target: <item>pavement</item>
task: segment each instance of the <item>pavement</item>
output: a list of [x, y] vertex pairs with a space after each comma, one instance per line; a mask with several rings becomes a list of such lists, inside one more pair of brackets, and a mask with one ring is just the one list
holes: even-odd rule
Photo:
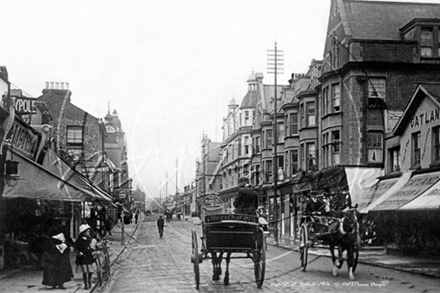
[[[358, 264], [365, 264], [392, 269], [405, 272], [423, 275], [429, 277], [436, 278], [440, 278], [440, 257], [428, 256], [430, 257], [414, 256], [406, 256], [390, 254], [381, 246], [362, 246], [359, 253]], [[267, 244], [280, 247], [291, 250], [299, 251], [299, 243], [296, 241], [288, 239], [278, 239], [278, 244], [273, 237], [267, 237]], [[325, 246], [316, 245], [308, 249], [309, 258], [310, 260], [310, 255], [322, 256], [331, 258], [331, 256], [329, 248]]]
[[[65, 283], [66, 290], [55, 289], [41, 284], [43, 272], [42, 270], [28, 270], [24, 269], [8, 270], [0, 270], [0, 293], [27, 292], [39, 292], [49, 290], [52, 292], [92, 292], [99, 288], [96, 274], [93, 275], [92, 285], [91, 289], [85, 290], [83, 285], [81, 272], [76, 272], [74, 263], [75, 259], [75, 253], [71, 251], [71, 262], [74, 272], [74, 278], [72, 281]], [[366, 246], [361, 248], [358, 263], [393, 269], [410, 273], [422, 275], [433, 278], [440, 278], [440, 257], [423, 257], [403, 256], [388, 254], [383, 247], [372, 247]], [[110, 242], [110, 247], [109, 251], [111, 263], [117, 263], [121, 254], [127, 246], [121, 244], [122, 233], [120, 223], [112, 229], [112, 235], [105, 236]], [[294, 240], [280, 238], [277, 242], [272, 236], [267, 238], [268, 249], [272, 246], [276, 246], [285, 249], [298, 251], [298, 243]], [[328, 248], [317, 245], [308, 251], [309, 255], [314, 255], [324, 257], [330, 257], [330, 253]], [[132, 235], [136, 232], [137, 224], [133, 223], [124, 226], [124, 232], [125, 244], [128, 244]], [[188, 224], [201, 225], [197, 217], [187, 221]], [[142, 222], [141, 218], [138, 223]]]
[[[92, 277], [92, 288], [87, 290], [84, 289], [81, 270], [77, 271], [75, 263], [76, 256], [75, 252], [71, 251], [70, 258], [74, 275], [73, 280], [65, 283], [66, 290], [58, 289], [53, 289], [49, 286], [45, 286], [41, 284], [43, 275], [43, 270], [20, 269], [8, 270], [0, 270], [0, 293], [7, 293], [22, 292], [26, 293], [46, 291], [55, 292], [64, 292], [68, 293], [79, 292], [92, 292], [96, 290], [98, 286], [97, 274], [95, 272]], [[110, 245], [109, 252], [110, 260], [111, 264], [116, 263], [129, 242], [131, 237], [136, 232], [137, 226], [134, 222], [128, 225], [124, 225], [124, 234], [122, 234], [120, 222], [111, 231], [112, 235], [107, 235], [105, 238], [109, 240]], [[122, 235], [124, 235], [125, 245], [121, 244]], [[143, 221], [143, 216], [138, 222], [139, 223]], [[111, 269], [111, 274], [113, 273]]]

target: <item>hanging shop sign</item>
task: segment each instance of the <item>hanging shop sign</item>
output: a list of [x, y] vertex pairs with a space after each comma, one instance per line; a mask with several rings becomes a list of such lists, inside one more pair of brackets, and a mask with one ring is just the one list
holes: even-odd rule
[[27, 157], [33, 160], [35, 160], [41, 138], [41, 136], [38, 131], [26, 125], [25, 123], [18, 119], [15, 119], [12, 126], [7, 138], [11, 139], [11, 143], [14, 150]]
[[35, 114], [36, 112], [36, 103], [37, 99], [33, 98], [21, 97], [15, 97], [15, 103], [14, 107], [15, 107], [16, 114]]

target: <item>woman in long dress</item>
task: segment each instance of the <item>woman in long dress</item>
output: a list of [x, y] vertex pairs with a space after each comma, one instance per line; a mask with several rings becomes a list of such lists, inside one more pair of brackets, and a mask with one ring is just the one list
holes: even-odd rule
[[70, 281], [73, 277], [73, 273], [70, 261], [70, 249], [66, 243], [65, 237], [63, 233], [60, 233], [46, 239], [45, 252], [45, 261], [43, 274], [43, 278], [42, 285], [52, 286], [54, 288], [65, 289], [64, 283]]

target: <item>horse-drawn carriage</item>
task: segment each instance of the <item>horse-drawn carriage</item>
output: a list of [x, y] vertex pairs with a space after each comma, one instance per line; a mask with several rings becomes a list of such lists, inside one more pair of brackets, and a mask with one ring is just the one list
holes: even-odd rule
[[[268, 233], [263, 228], [258, 216], [254, 215], [240, 214], [232, 214], [224, 213], [220, 199], [216, 196], [206, 196], [201, 215], [202, 224], [201, 249], [199, 253], [198, 238], [195, 230], [192, 228], [192, 250], [191, 261], [194, 266], [195, 279], [197, 291], [199, 289], [200, 279], [199, 265], [205, 259], [211, 259], [213, 266], [213, 275], [212, 279], [216, 281], [220, 279], [221, 271], [221, 262], [224, 252], [226, 255], [226, 270], [224, 280], [225, 285], [229, 284], [229, 265], [230, 259], [249, 258], [254, 262], [254, 272], [256, 285], [260, 288], [264, 282], [266, 254], [266, 237]], [[239, 254], [232, 257], [232, 253]]]
[[[333, 266], [333, 275], [337, 276], [337, 269], [341, 268], [343, 264], [343, 252], [347, 250], [347, 262], [350, 279], [354, 279], [354, 273], [356, 269], [358, 261], [360, 245], [361, 241], [360, 238], [357, 207], [353, 207], [346, 210], [342, 213], [342, 218], [337, 218], [328, 216], [324, 216], [315, 214], [302, 216], [301, 220], [300, 237], [300, 243], [299, 247], [301, 268], [305, 272], [307, 265], [309, 248], [314, 246], [317, 243], [322, 243], [329, 246], [332, 258]], [[336, 258], [334, 250], [337, 246], [338, 252], [338, 264], [336, 264]]]

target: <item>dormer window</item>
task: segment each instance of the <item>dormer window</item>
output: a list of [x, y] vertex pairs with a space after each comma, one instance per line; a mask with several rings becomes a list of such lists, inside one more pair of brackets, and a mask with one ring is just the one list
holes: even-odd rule
[[421, 44], [421, 50], [420, 52], [422, 57], [432, 57], [433, 55], [433, 33], [431, 28], [423, 28], [421, 31], [421, 41], [420, 46]]

